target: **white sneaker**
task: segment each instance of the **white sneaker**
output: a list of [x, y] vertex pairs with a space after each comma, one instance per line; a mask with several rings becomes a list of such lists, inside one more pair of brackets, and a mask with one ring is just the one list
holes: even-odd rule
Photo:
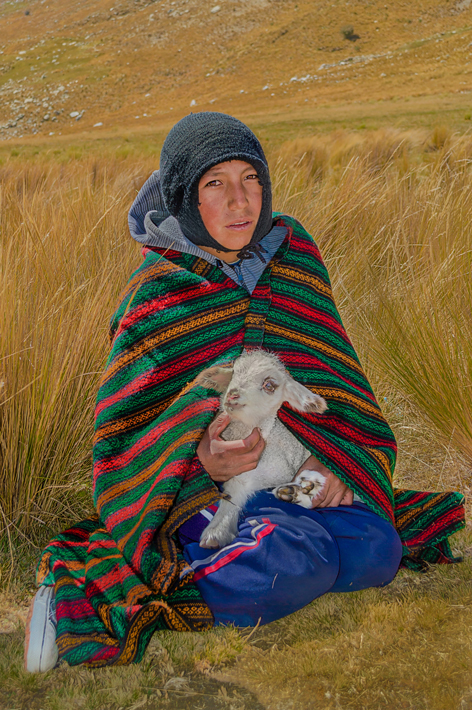
[[31, 604], [26, 624], [25, 645], [25, 669], [30, 672], [45, 672], [55, 667], [58, 660], [58, 648], [56, 642], [56, 632], [57, 622], [55, 609], [54, 588], [50, 586], [41, 586], [35, 596]]

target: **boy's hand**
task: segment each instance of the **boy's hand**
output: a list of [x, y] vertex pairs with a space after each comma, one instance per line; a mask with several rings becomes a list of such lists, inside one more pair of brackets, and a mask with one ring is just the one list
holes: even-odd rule
[[230, 417], [225, 413], [220, 413], [207, 428], [197, 449], [197, 454], [203, 466], [213, 480], [219, 482], [224, 482], [237, 475], [256, 468], [265, 445], [259, 429], [255, 428], [247, 438], [234, 441], [225, 441], [219, 436], [230, 422]]
[[336, 507], [341, 504], [350, 506], [353, 502], [353, 491], [345, 484], [331, 471], [325, 466], [314, 456], [310, 456], [307, 460], [301, 467], [298, 473], [304, 470], [312, 470], [317, 471], [325, 476], [326, 481], [322, 489], [312, 501], [312, 508]]

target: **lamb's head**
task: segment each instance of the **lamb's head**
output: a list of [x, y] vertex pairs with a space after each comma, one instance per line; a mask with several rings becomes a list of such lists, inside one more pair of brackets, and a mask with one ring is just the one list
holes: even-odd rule
[[273, 417], [285, 400], [297, 411], [322, 413], [327, 407], [325, 400], [294, 380], [279, 359], [274, 354], [259, 350], [244, 353], [236, 359], [232, 367], [214, 366], [202, 372], [198, 380], [200, 384], [222, 393], [221, 401], [222, 409], [228, 413], [232, 420], [237, 420], [253, 427], [258, 426], [266, 419]]

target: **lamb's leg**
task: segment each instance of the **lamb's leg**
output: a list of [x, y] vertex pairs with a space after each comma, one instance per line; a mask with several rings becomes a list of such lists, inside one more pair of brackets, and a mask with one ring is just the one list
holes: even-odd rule
[[234, 538], [238, 531], [238, 523], [240, 508], [226, 500], [221, 500], [218, 510], [213, 519], [204, 530], [200, 539], [200, 546], [206, 548], [217, 548], [222, 547], [230, 543]]
[[279, 485], [271, 491], [275, 496], [282, 500], [300, 505], [305, 508], [311, 509], [313, 500], [323, 487], [326, 479], [324, 475], [318, 472], [310, 470], [304, 470], [297, 475], [292, 483]]
[[240, 512], [253, 489], [248, 490], [248, 482], [247, 478], [254, 472], [250, 471], [226, 482], [224, 488], [225, 493], [229, 495], [229, 500], [221, 499], [218, 509], [213, 519], [205, 529], [202, 534], [200, 540], [200, 546], [207, 548], [215, 548], [222, 547], [230, 543], [236, 536], [238, 532], [238, 521]]

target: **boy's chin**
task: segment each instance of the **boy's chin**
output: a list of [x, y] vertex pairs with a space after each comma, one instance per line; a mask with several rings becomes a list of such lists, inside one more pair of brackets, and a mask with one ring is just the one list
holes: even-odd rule
[[221, 245], [234, 252], [238, 252], [246, 246], [250, 244], [254, 230], [252, 230], [251, 234], [242, 236], [243, 235], [233, 235], [235, 236], [230, 238], [226, 237], [225, 239], [222, 238], [217, 240]]

